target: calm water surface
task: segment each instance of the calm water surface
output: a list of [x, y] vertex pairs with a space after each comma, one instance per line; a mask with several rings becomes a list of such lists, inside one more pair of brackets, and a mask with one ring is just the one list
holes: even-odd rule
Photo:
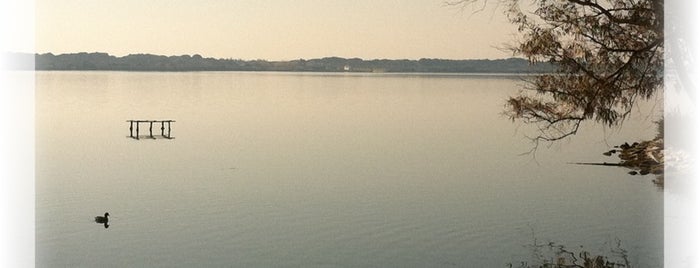
[[[589, 125], [575, 138], [538, 151], [535, 157], [518, 155], [531, 147], [524, 136], [532, 130], [501, 115], [506, 96], [516, 93], [521, 82], [510, 77], [452, 75], [262, 73], [210, 72], [178, 73], [106, 72], [38, 72], [36, 79], [36, 169], [36, 261], [38, 267], [405, 267], [499, 267], [532, 259], [531, 243], [551, 241], [604, 254], [619, 240], [635, 267], [662, 267], [662, 192], [650, 182], [651, 177], [629, 176], [624, 169], [570, 165], [566, 163], [615, 161], [600, 154], [613, 145], [654, 136], [653, 121], [659, 109], [653, 101], [636, 110], [623, 131]], [[171, 140], [129, 139], [128, 119], [173, 119]], [[112, 215], [108, 230], [91, 220], [107, 211]]]

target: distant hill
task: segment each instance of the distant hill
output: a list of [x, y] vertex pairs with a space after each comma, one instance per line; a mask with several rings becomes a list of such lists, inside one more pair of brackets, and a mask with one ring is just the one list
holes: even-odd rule
[[[435, 59], [405, 60], [390, 60], [386, 59], [368, 60], [353, 58], [328, 57], [319, 59], [280, 61], [225, 59], [206, 58], [199, 55], [166, 56], [147, 54], [133, 54], [121, 57], [117, 57], [104, 53], [83, 53], [76, 53], [55, 55], [50, 53], [35, 55], [35, 70], [109, 70], [132, 71], [282, 71], [305, 72], [407, 72], [430, 73], [535, 73], [550, 72], [555, 69], [549, 64], [542, 64], [532, 65], [526, 60], [518, 58], [491, 60], [457, 60]], [[31, 57], [31, 54], [17, 55], [17, 57]]]

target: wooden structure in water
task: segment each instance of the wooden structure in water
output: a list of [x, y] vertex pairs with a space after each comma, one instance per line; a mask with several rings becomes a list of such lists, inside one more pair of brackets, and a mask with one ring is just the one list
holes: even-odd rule
[[[176, 121], [174, 120], [127, 120], [130, 124], [129, 128], [130, 132], [130, 137], [139, 140], [140, 124], [144, 123], [149, 125], [149, 138], [154, 139], [156, 138], [153, 134], [153, 123], [160, 123], [161, 127], [161, 137], [168, 139], [172, 139], [171, 134], [171, 123]], [[167, 134], [165, 131], [165, 126], [167, 123]], [[135, 125], [135, 136], [134, 133], [134, 123]]]

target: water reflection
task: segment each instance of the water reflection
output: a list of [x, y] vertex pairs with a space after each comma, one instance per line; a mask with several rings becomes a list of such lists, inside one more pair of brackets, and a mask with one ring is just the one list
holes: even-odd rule
[[[652, 267], [662, 267], [662, 193], [619, 170], [572, 166], [565, 163], [608, 161], [601, 152], [643, 133], [656, 134], [651, 121], [648, 128], [634, 120], [625, 123], [624, 130], [607, 137], [602, 129], [589, 129], [555, 149], [538, 151], [535, 159], [517, 156], [531, 147], [523, 138], [524, 127], [515, 126], [500, 115], [503, 101], [518, 89], [517, 81], [498, 78], [343, 76], [217, 72], [185, 73], [99, 72], [37, 72], [36, 108], [36, 261], [37, 267], [67, 267], [77, 263], [87, 267], [115, 263], [134, 268], [152, 262], [166, 267], [227, 266], [260, 266], [434, 267], [450, 263], [466, 267], [494, 267], [511, 260], [527, 260], [530, 254], [521, 246], [530, 241], [529, 225], [540, 229], [539, 238], [576, 246], [597, 247], [608, 237], [619, 237], [632, 249], [629, 261]], [[177, 140], [129, 139], [129, 124], [123, 120], [135, 118], [177, 118]], [[112, 217], [108, 220], [111, 235], [75, 230], [76, 226], [105, 207], [117, 212], [129, 222], [111, 229]], [[150, 125], [141, 124], [140, 135], [148, 135]], [[155, 138], [162, 133], [160, 124], [153, 124]], [[109, 247], [97, 234], [109, 239]]]

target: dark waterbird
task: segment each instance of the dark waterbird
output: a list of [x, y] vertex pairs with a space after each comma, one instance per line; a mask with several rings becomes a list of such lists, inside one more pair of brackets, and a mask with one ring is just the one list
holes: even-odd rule
[[98, 223], [104, 224], [104, 227], [107, 228], [109, 227], [109, 213], [107, 212], [105, 212], [104, 216], [96, 216], [95, 218], [95, 222]]

